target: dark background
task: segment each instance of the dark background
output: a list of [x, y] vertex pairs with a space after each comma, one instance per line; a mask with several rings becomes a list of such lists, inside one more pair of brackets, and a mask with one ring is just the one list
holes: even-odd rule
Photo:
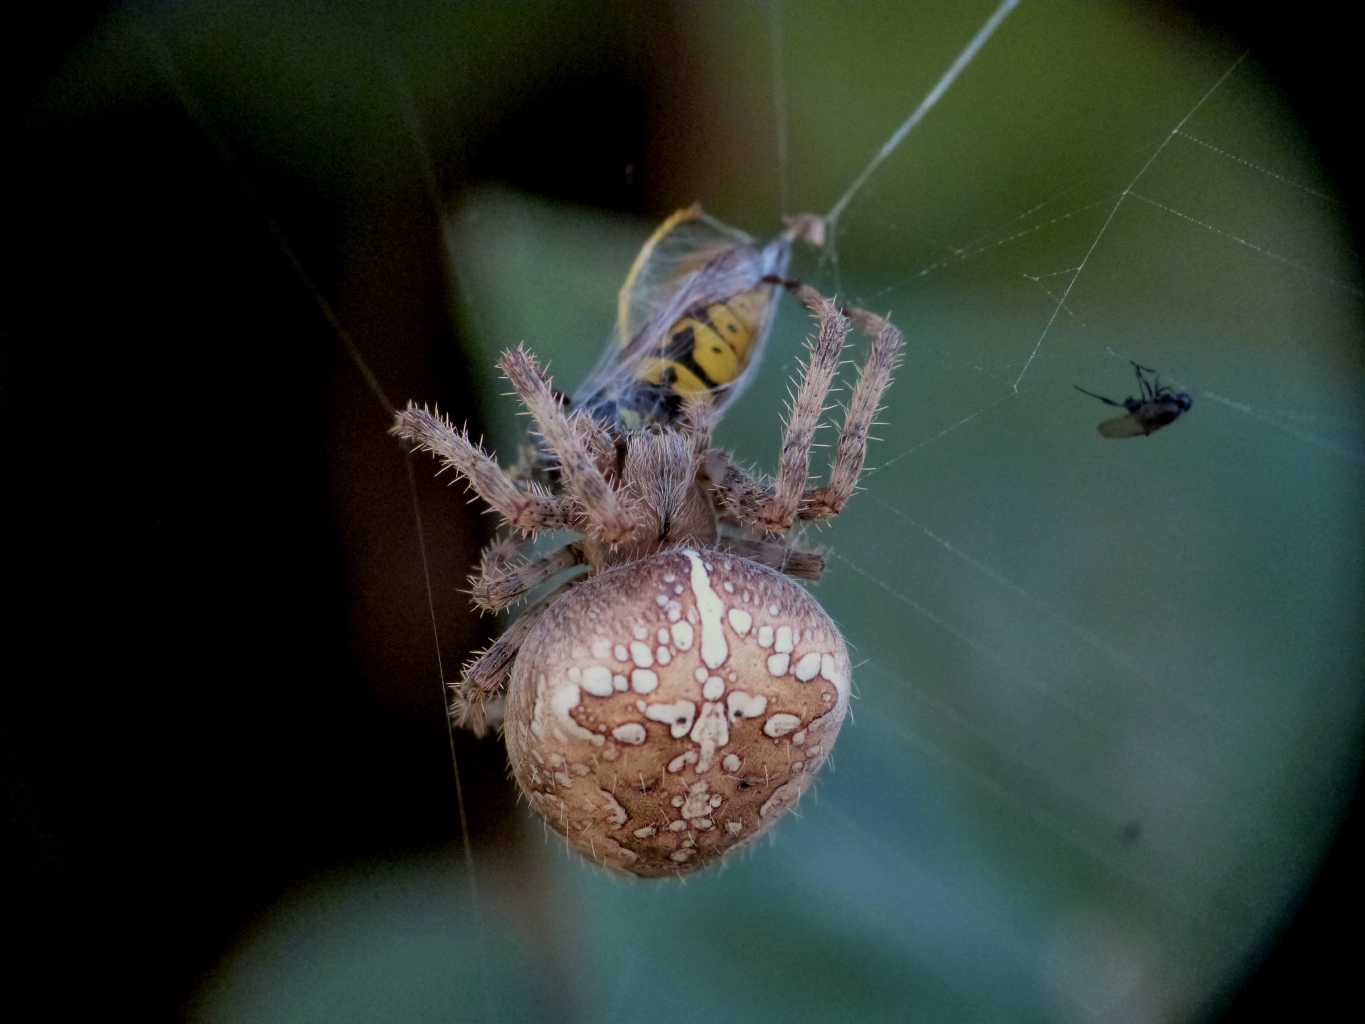
[[[222, 119], [217, 97], [158, 53], [158, 39], [194, 39], [192, 20], [214, 9], [150, 10], [148, 37], [106, 34], [130, 10], [92, 4], [7, 35], [18, 131], [9, 152], [12, 272], [3, 367], [10, 511], [10, 665], [0, 737], [4, 766], [7, 930], [21, 947], [8, 973], [55, 1017], [81, 1003], [166, 1017], [185, 1013], [202, 979], [240, 934], [290, 887], [342, 865], [453, 848], [459, 827], [420, 553], [414, 535], [409, 486], [443, 516], [425, 521], [434, 580], [461, 580], [488, 524], [418, 466], [412, 483], [384, 433], [386, 418], [312, 294], [329, 300], [393, 401], [417, 394], [479, 422], [481, 408], [450, 310], [448, 263], [419, 160], [375, 156], [374, 180], [410, 179], [379, 193], [367, 181], [293, 177], [264, 140]], [[668, 209], [649, 159], [663, 61], [636, 59], [644, 14], [606, 4], [580, 13], [590, 25], [573, 56], [515, 98], [440, 109], [428, 134], [461, 142], [432, 154], [438, 194], [492, 181], [565, 202], [656, 218]], [[1275, 946], [1243, 988], [1210, 996], [1208, 1019], [1240, 1020], [1335, 997], [1349, 1006], [1348, 936], [1359, 913], [1359, 797], [1329, 857]], [[1277, 72], [1344, 189], [1361, 180], [1338, 112], [1353, 89], [1348, 39], [1302, 9], [1271, 23], [1231, 5], [1202, 5], [1195, 16], [1220, 21]], [[497, 741], [455, 736], [472, 843], [519, 863], [517, 807]], [[446, 672], [493, 627], [468, 615], [453, 587], [437, 585], [435, 615]], [[647, 18], [652, 53], [667, 53], [673, 8]], [[111, 78], [82, 81], [93, 47]], [[526, 859], [527, 887], [548, 884]]]

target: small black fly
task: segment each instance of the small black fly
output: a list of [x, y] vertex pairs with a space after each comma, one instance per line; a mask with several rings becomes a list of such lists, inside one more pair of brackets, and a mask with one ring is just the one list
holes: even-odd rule
[[[1078, 391], [1112, 406], [1125, 409], [1124, 415], [1105, 420], [1098, 425], [1099, 434], [1107, 438], [1125, 438], [1148, 435], [1172, 423], [1192, 407], [1192, 397], [1187, 393], [1161, 384], [1156, 371], [1132, 362], [1140, 389], [1140, 397], [1129, 397], [1119, 402], [1074, 385]], [[1152, 374], [1150, 381], [1145, 374]]]

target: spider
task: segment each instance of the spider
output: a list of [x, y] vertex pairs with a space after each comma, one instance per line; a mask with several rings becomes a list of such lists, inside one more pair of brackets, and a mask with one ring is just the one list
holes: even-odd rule
[[[625, 432], [582, 408], [571, 410], [533, 355], [523, 346], [504, 352], [498, 365], [532, 419], [541, 447], [556, 468], [553, 485], [510, 472], [444, 416], [413, 404], [399, 414], [391, 432], [441, 459], [502, 519], [508, 532], [486, 549], [469, 588], [474, 605], [499, 611], [572, 569], [587, 567], [526, 608], [498, 639], [466, 664], [454, 689], [452, 717], [480, 733], [487, 728], [490, 708], [507, 687], [502, 726], [514, 774], [534, 809], [581, 850], [605, 866], [648, 877], [680, 874], [711, 862], [766, 829], [799, 797], [830, 750], [847, 709], [851, 685], [849, 657], [837, 627], [795, 579], [817, 580], [824, 566], [820, 554], [796, 546], [789, 535], [800, 523], [829, 521], [845, 507], [864, 467], [869, 432], [903, 349], [903, 336], [888, 320], [862, 309], [843, 309], [808, 286], [782, 281], [807, 306], [817, 324], [787, 418], [776, 479], [755, 478], [711, 442], [718, 407], [705, 392], [688, 395], [676, 419]], [[811, 486], [809, 455], [852, 326], [871, 340], [847, 406], [827, 482]], [[528, 555], [523, 541], [547, 530], [574, 530], [577, 538], [546, 554]]]
[[[1173, 422], [1192, 407], [1192, 397], [1186, 392], [1178, 392], [1167, 386], [1161, 384], [1156, 371], [1130, 360], [1140, 386], [1140, 397], [1129, 397], [1119, 402], [1074, 385], [1077, 390], [1109, 405], [1125, 409], [1125, 414], [1101, 422], [1097, 429], [1105, 438], [1124, 438], [1149, 435]], [[1146, 380], [1145, 373], [1153, 374], [1152, 381]]]

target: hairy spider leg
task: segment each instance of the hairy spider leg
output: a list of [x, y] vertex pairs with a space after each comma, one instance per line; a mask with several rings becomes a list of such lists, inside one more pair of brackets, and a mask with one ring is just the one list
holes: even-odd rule
[[558, 460], [559, 475], [564, 489], [582, 508], [583, 521], [575, 525], [607, 545], [614, 546], [628, 539], [638, 526], [638, 519], [603, 475], [588, 442], [596, 436], [589, 417], [567, 412], [535, 358], [523, 345], [503, 353], [498, 364], [531, 415], [543, 440]]
[[536, 558], [515, 560], [508, 558], [481, 567], [480, 571], [471, 576], [469, 593], [475, 606], [486, 611], [498, 611], [508, 607], [532, 589], [566, 570], [584, 563], [585, 559], [581, 544], [569, 543], [548, 554]]
[[465, 481], [486, 504], [500, 515], [508, 526], [528, 536], [542, 530], [569, 528], [574, 522], [572, 504], [534, 484], [520, 485], [479, 444], [471, 441], [466, 428], [457, 430], [445, 416], [412, 403], [397, 414], [390, 433], [414, 443], [414, 449], [430, 452]]
[[[903, 334], [884, 318], [860, 309], [841, 310], [838, 305], [806, 286], [797, 284], [793, 288], [816, 317], [819, 325], [784, 435], [778, 481], [774, 487], [765, 487], [721, 452], [710, 453], [708, 469], [724, 510], [740, 524], [772, 536], [789, 529], [795, 520], [822, 520], [837, 516], [854, 492], [865, 461], [870, 429], [879, 410], [882, 397], [896, 369], [904, 343]], [[852, 321], [873, 340], [847, 407], [828, 486], [806, 488], [814, 421], [818, 422]]]
[[523, 611], [496, 640], [470, 658], [462, 667], [459, 681], [448, 685], [452, 692], [450, 715], [455, 724], [468, 728], [479, 736], [487, 734], [489, 723], [485, 705], [503, 690], [509, 678], [514, 661], [524, 641], [546, 609], [572, 581], [570, 581]]
[[850, 322], [834, 303], [808, 287], [802, 286], [797, 291], [798, 296], [816, 318], [818, 325], [816, 337], [808, 346], [808, 355], [800, 372], [801, 381], [789, 408], [775, 486], [759, 512], [753, 525], [767, 534], [782, 533], [790, 528], [800, 513], [810, 474], [810, 456], [816, 432], [825, 409], [825, 401], [833, 384], [850, 328]]
[[845, 409], [843, 424], [828, 485], [808, 492], [803, 498], [802, 519], [823, 519], [838, 515], [854, 493], [865, 463], [870, 431], [881, 408], [881, 401], [899, 365], [904, 346], [904, 334], [886, 319], [861, 309], [851, 308], [848, 314], [860, 331], [872, 339], [870, 352], [861, 369], [851, 398]]

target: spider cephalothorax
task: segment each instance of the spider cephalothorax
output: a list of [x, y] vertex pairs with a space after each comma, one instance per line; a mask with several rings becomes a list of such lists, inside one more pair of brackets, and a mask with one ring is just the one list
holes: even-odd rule
[[[505, 609], [530, 590], [577, 566], [589, 567], [525, 609], [497, 641], [467, 664], [453, 691], [456, 721], [482, 731], [488, 705], [507, 685], [504, 729], [515, 776], [538, 813], [598, 862], [647, 877], [692, 870], [766, 829], [803, 791], [834, 741], [847, 708], [851, 673], [842, 637], [815, 600], [787, 577], [818, 578], [824, 561], [784, 538], [799, 521], [831, 519], [852, 495], [864, 463], [868, 434], [904, 343], [898, 330], [873, 313], [842, 309], [805, 286], [791, 285], [819, 322], [786, 425], [778, 474], [772, 483], [756, 479], [711, 443], [712, 416], [705, 396], [690, 401], [676, 424], [621, 434], [581, 410], [570, 413], [529, 351], [505, 352], [500, 367], [534, 421], [540, 448], [554, 460], [553, 486], [520, 481], [440, 415], [412, 406], [399, 414], [393, 432], [438, 456], [500, 514], [512, 534], [490, 545], [471, 584], [472, 600], [482, 609]], [[808, 487], [811, 448], [852, 320], [872, 342], [848, 404], [827, 485]], [[580, 538], [549, 553], [527, 558], [512, 538], [550, 529], [575, 530]]]

